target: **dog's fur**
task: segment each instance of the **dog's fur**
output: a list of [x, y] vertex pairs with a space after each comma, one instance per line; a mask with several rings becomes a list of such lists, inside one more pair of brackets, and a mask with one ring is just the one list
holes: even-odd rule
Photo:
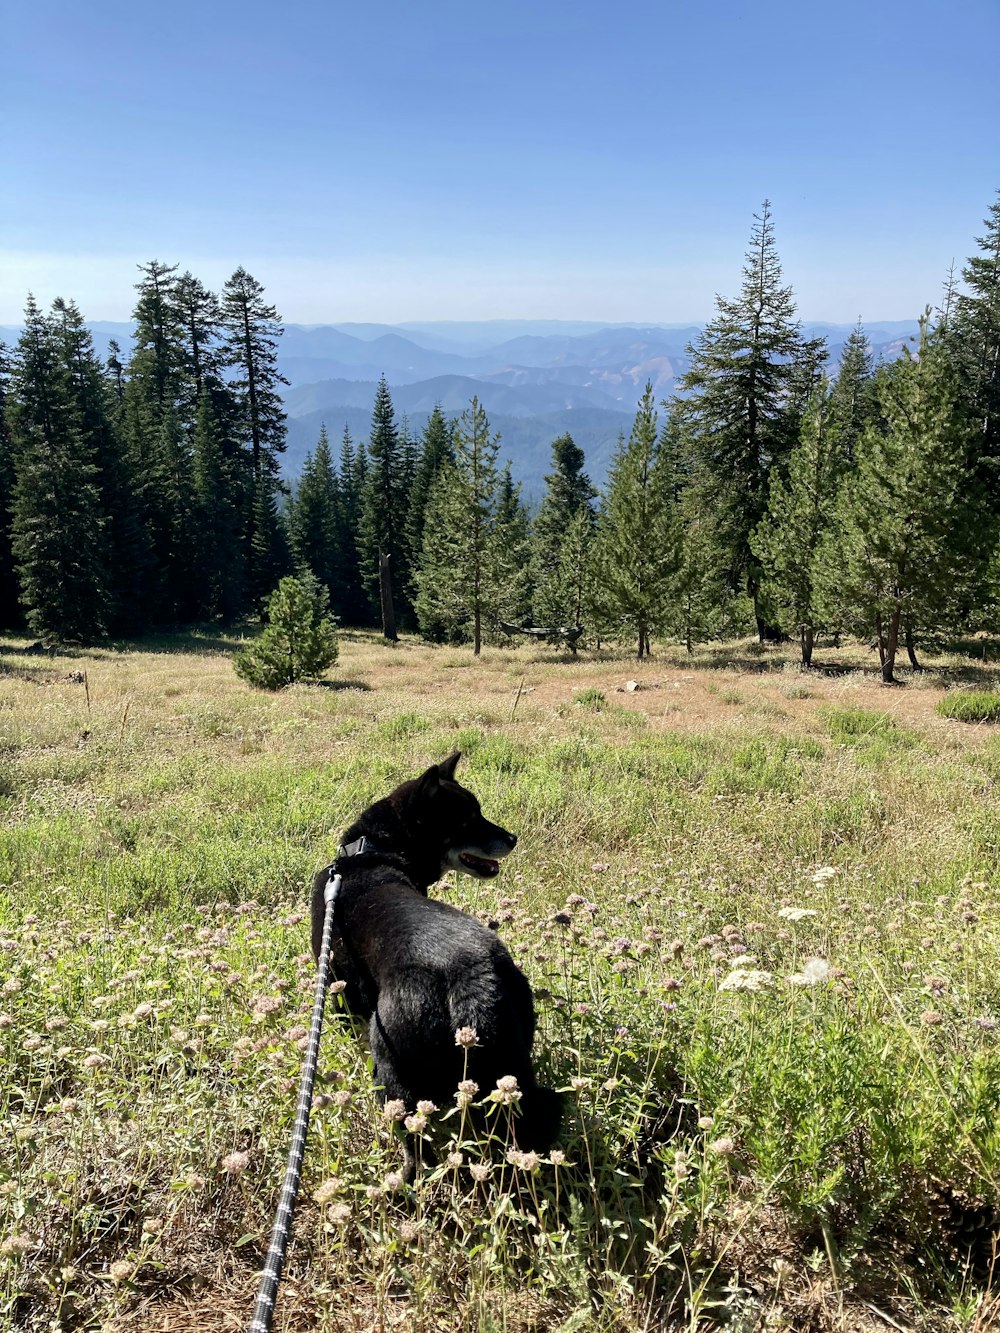
[[[521, 1148], [544, 1151], [554, 1142], [561, 1119], [561, 1098], [537, 1084], [530, 1057], [536, 1017], [529, 983], [495, 933], [465, 912], [427, 897], [428, 888], [450, 867], [486, 879], [499, 873], [499, 860], [513, 849], [517, 837], [485, 819], [475, 796], [455, 780], [458, 752], [369, 807], [344, 834], [345, 847], [364, 836], [366, 853], [338, 860], [342, 883], [335, 910], [331, 959], [334, 975], [346, 983], [343, 995], [349, 1011], [368, 1022], [375, 1081], [384, 1100], [401, 1099], [411, 1112], [422, 1098], [444, 1107], [452, 1103], [462, 1076], [474, 1079], [485, 1096], [503, 1075], [514, 1075], [522, 1092], [514, 1132]], [[312, 944], [317, 960], [321, 946], [328, 871], [316, 876], [312, 898]], [[468, 1050], [468, 1065], [455, 1037], [463, 1026], [476, 1029], [479, 1045]]]

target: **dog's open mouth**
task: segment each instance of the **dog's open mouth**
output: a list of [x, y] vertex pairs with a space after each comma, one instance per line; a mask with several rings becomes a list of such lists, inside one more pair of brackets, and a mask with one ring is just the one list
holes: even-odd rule
[[459, 852], [459, 859], [465, 869], [470, 873], [480, 877], [493, 877], [499, 874], [500, 867], [498, 860], [482, 857], [469, 852]]

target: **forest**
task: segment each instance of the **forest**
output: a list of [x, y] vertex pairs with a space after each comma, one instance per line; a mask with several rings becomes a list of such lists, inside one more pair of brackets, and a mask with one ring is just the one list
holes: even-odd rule
[[46, 644], [125, 640], [155, 629], [256, 617], [282, 576], [311, 572], [340, 624], [416, 632], [431, 642], [480, 644], [503, 636], [502, 624], [586, 629], [583, 641], [618, 641], [645, 657], [654, 637], [693, 645], [751, 631], [763, 641], [795, 638], [808, 667], [818, 635], [870, 639], [888, 683], [904, 650], [914, 668], [922, 645], [998, 629], [1000, 572], [1000, 194], [964, 266], [951, 270], [912, 347], [878, 365], [860, 320], [835, 368], [824, 341], [803, 336], [792, 289], [784, 283], [770, 204], [755, 215], [738, 295], [720, 298], [673, 397], [659, 403], [647, 384], [628, 437], [620, 436], [603, 493], [597, 494], [571, 435], [555, 439], [543, 496], [529, 508], [501, 457], [501, 441], [477, 398], [456, 420], [435, 409], [418, 438], [398, 421], [385, 378], [377, 388], [368, 440], [320, 435], [294, 484], [280, 476], [286, 424], [276, 352], [282, 324], [261, 283], [240, 266], [217, 294], [190, 273], [156, 260], [140, 265], [133, 348], [98, 358], [83, 314], [72, 301], [56, 299], [47, 313], [29, 295], [17, 346], [0, 350], [0, 626], [27, 630]]

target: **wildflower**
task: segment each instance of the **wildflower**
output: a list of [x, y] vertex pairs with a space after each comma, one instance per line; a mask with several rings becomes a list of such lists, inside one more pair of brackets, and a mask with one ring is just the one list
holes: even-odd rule
[[154, 1011], [153, 1005], [149, 1002], [142, 1002], [133, 1010], [132, 1017], [138, 1020], [140, 1020], [150, 1016]]
[[404, 1243], [409, 1244], [415, 1241], [419, 1234], [419, 1225], [408, 1219], [400, 1222], [398, 1230], [399, 1237]]
[[109, 1269], [109, 1273], [113, 1281], [118, 1284], [127, 1280], [131, 1275], [133, 1271], [133, 1266], [130, 1262], [123, 1260], [112, 1262]]
[[318, 1204], [323, 1205], [331, 1201], [336, 1194], [340, 1191], [342, 1184], [342, 1180], [338, 1177], [332, 1177], [321, 1184], [313, 1193], [313, 1198]]
[[745, 990], [758, 992], [770, 986], [773, 980], [773, 974], [763, 970], [755, 969], [753, 970], [736, 970], [730, 973], [719, 985], [719, 990]]
[[996, 1020], [987, 1016], [979, 1016], [974, 1021], [976, 1026], [983, 1030], [990, 1031], [995, 1030], [998, 1025]]
[[920, 1015], [920, 1020], [924, 1025], [931, 1026], [940, 1025], [944, 1020], [944, 1015], [935, 1010], [926, 1010]]
[[14, 1020], [12, 1016], [6, 1013], [0, 1013], [0, 1030], [7, 1029], [14, 1025]]
[[406, 1117], [403, 1122], [408, 1133], [421, 1133], [427, 1127], [427, 1116], [420, 1114], [413, 1114]]
[[754, 967], [757, 963], [758, 959], [754, 955], [744, 953], [732, 959], [730, 965], [734, 969], [741, 968], [745, 969]]
[[283, 1002], [280, 996], [268, 995], [263, 995], [255, 998], [252, 1004], [252, 1011], [255, 1018], [263, 1018], [279, 1010]]
[[68, 1096], [61, 1099], [58, 1105], [58, 1110], [64, 1114], [72, 1114], [78, 1110], [80, 1105], [79, 1098]]
[[383, 1115], [387, 1120], [394, 1121], [401, 1121], [406, 1114], [407, 1109], [405, 1103], [402, 1099], [390, 1099], [384, 1103], [382, 1110]]
[[342, 980], [335, 980], [330, 984], [329, 989], [331, 994], [337, 995], [343, 992], [346, 988], [346, 982]]
[[2, 987], [3, 993], [10, 994], [15, 994], [20, 992], [23, 988], [23, 984], [19, 978], [12, 976], [7, 979]]
[[671, 992], [681, 989], [681, 980], [672, 976], [666, 976], [661, 983], [661, 987], [664, 991]]
[[602, 1090], [609, 1092], [613, 1092], [619, 1084], [620, 1080], [614, 1077], [609, 1077], [602, 1085]]
[[425, 1099], [417, 1101], [416, 1112], [424, 1116], [429, 1116], [438, 1110], [437, 1105], [431, 1101]]
[[145, 1234], [153, 1235], [157, 1235], [163, 1230], [164, 1222], [162, 1218], [153, 1216], [144, 1219], [142, 1230]]
[[56, 1016], [45, 1021], [45, 1029], [49, 1032], [61, 1030], [67, 1026], [69, 1021], [66, 1017]]
[[464, 1109], [470, 1105], [479, 1091], [479, 1086], [475, 1081], [466, 1079], [459, 1082], [456, 1099], [456, 1103], [460, 1109]]
[[334, 1225], [343, 1226], [349, 1222], [351, 1215], [351, 1208], [347, 1203], [341, 1202], [334, 1205], [328, 1212], [328, 1218]]
[[837, 875], [839, 871], [836, 867], [828, 866], [822, 866], [812, 873], [811, 879], [814, 885], [821, 886], [826, 883]]
[[25, 1039], [22, 1045], [23, 1050], [32, 1051], [38, 1049], [44, 1044], [42, 1039], [38, 1034], [33, 1034]]
[[572, 1089], [577, 1092], [582, 1092], [589, 1089], [591, 1085], [591, 1080], [586, 1077], [575, 1077], [570, 1080]]
[[783, 919], [793, 922], [798, 922], [808, 918], [816, 917], [817, 913], [814, 909], [792, 906], [787, 906], [779, 909], [778, 916]]
[[520, 1099], [522, 1094], [518, 1087], [517, 1078], [512, 1075], [507, 1075], [497, 1079], [496, 1090], [490, 1094], [491, 1100], [507, 1105], [512, 1104]]
[[549, 1153], [549, 1160], [551, 1164], [556, 1167], [563, 1165], [566, 1161], [566, 1155], [562, 1150], [554, 1149]]
[[573, 1011], [575, 1015], [584, 1016], [591, 1014], [591, 1005], [585, 1002], [580, 1002], [575, 1004], [574, 1003]]
[[476, 1029], [470, 1026], [464, 1026], [457, 1029], [455, 1033], [455, 1044], [460, 1047], [467, 1049], [478, 1045], [478, 1035]]
[[807, 960], [801, 973], [789, 975], [788, 979], [792, 984], [802, 986], [815, 986], [831, 979], [832, 970], [827, 960], [819, 957], [814, 957]]
[[60, 1278], [63, 1283], [67, 1285], [73, 1282], [76, 1278], [78, 1274], [78, 1270], [70, 1265], [60, 1268]]
[[728, 1156], [732, 1154], [735, 1149], [735, 1142], [730, 1136], [724, 1136], [715, 1140], [709, 1144], [709, 1151], [718, 1156]]
[[98, 1069], [109, 1065], [111, 1062], [110, 1058], [96, 1051], [93, 1051], [84, 1058], [83, 1063], [84, 1068], [91, 1069]]
[[507, 1161], [519, 1168], [532, 1173], [537, 1170], [541, 1160], [538, 1154], [533, 1151], [523, 1152], [511, 1147], [507, 1153]]
[[698, 1124], [698, 1129], [705, 1130], [711, 1129], [714, 1125], [714, 1118], [709, 1115], [699, 1117]]
[[332, 1100], [334, 1104], [342, 1108], [345, 1108], [351, 1105], [353, 1101], [353, 1095], [349, 1089], [339, 1089], [332, 1094]]
[[673, 1168], [673, 1173], [676, 1179], [681, 1180], [687, 1177], [689, 1173], [689, 1168], [686, 1154], [680, 1150], [675, 1153]]
[[240, 1174], [246, 1169], [249, 1164], [250, 1157], [248, 1152], [242, 1151], [235, 1151], [223, 1158], [220, 1165], [223, 1172], [230, 1174]]
[[474, 1181], [481, 1183], [487, 1180], [490, 1174], [491, 1169], [489, 1164], [483, 1163], [471, 1164], [469, 1170]]
[[386, 1175], [383, 1182], [383, 1187], [386, 1191], [393, 1192], [403, 1187], [404, 1181], [403, 1173], [399, 1171], [393, 1171]]

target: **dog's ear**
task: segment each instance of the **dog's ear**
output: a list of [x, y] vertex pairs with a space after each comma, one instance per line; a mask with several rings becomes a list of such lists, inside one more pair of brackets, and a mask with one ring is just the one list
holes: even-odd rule
[[461, 752], [456, 751], [444, 761], [437, 766], [441, 777], [446, 780], [454, 780], [454, 774], [461, 757]]
[[414, 792], [414, 797], [421, 802], [428, 800], [436, 796], [440, 788], [440, 773], [438, 765], [431, 765], [421, 776], [417, 782]]

